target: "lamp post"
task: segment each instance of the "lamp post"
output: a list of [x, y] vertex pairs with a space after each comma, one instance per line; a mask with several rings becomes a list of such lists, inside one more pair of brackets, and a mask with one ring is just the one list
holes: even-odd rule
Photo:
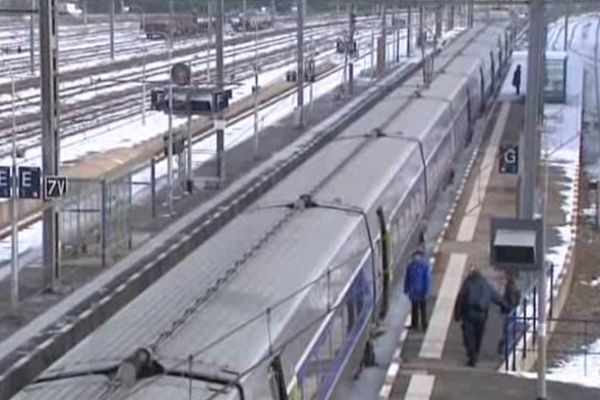
[[255, 159], [259, 159], [259, 142], [260, 140], [259, 135], [258, 116], [259, 76], [258, 51], [258, 24], [255, 27], [255, 53], [254, 70], [255, 76], [254, 93], [254, 155]]
[[11, 306], [13, 310], [17, 310], [19, 301], [18, 280], [18, 214], [17, 191], [17, 156], [16, 133], [16, 118], [15, 95], [15, 77], [12, 73], [12, 68], [10, 69], [11, 79], [11, 96], [12, 118], [12, 143], [11, 155], [12, 159], [11, 188], [11, 291], [10, 296]]
[[[146, 113], [145, 109], [146, 89], [146, 63], [147, 51], [146, 40], [143, 43], [143, 54], [142, 77], [142, 82], [141, 105], [142, 123], [144, 127], [146, 124]], [[145, 28], [146, 24], [145, 23], [146, 19], [144, 10], [140, 6], [136, 5], [130, 5], [131, 9], [136, 9], [140, 11], [141, 17], [141, 30], [145, 32]]]
[[173, 82], [170, 70], [172, 67], [172, 37], [164, 32], [152, 32], [162, 37], [168, 41], [169, 86], [169, 96], [168, 105], [169, 109], [168, 114], [168, 128], [167, 161], [167, 175], [168, 197], [167, 203], [168, 205], [169, 215], [174, 215], [174, 207], [173, 202], [174, 198], [173, 187], [173, 116], [172, 112], [173, 106]]
[[19, 304], [19, 290], [18, 285], [19, 265], [18, 242], [18, 191], [17, 178], [18, 164], [17, 160], [19, 155], [18, 153], [16, 136], [17, 132], [16, 123], [16, 104], [15, 100], [16, 84], [15, 80], [16, 76], [12, 71], [12, 67], [8, 63], [9, 72], [11, 79], [11, 100], [12, 120], [11, 143], [11, 214], [11, 270], [10, 293], [10, 302], [12, 310], [17, 311]]
[[114, 35], [115, 27], [115, 0], [110, 0], [109, 8], [110, 18], [110, 54], [111, 60], [115, 60], [115, 39]]

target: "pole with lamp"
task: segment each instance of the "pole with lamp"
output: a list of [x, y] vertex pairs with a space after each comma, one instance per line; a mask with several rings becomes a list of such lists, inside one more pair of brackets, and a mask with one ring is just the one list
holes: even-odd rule
[[255, 50], [254, 71], [254, 75], [255, 79], [253, 95], [254, 95], [254, 158], [259, 160], [259, 143], [260, 139], [259, 134], [258, 113], [258, 109], [259, 83], [259, 68], [258, 45], [258, 24], [255, 27]]
[[168, 54], [169, 76], [168, 113], [168, 132], [167, 155], [167, 175], [168, 197], [167, 202], [168, 212], [169, 216], [174, 214], [174, 207], [173, 200], [174, 202], [173, 183], [173, 113], [173, 78], [171, 72], [173, 66], [172, 61], [172, 36], [164, 32], [153, 32], [154, 35], [162, 36], [168, 43]]
[[11, 142], [11, 159], [10, 188], [11, 206], [10, 210], [11, 222], [11, 269], [10, 292], [10, 300], [11, 308], [14, 312], [18, 312], [19, 302], [19, 289], [18, 285], [19, 279], [19, 269], [18, 222], [19, 218], [18, 207], [18, 159], [21, 155], [17, 146], [16, 105], [16, 76], [13, 72], [10, 63], [8, 66], [11, 79], [11, 103], [12, 119]]
[[[146, 125], [146, 112], [145, 107], [146, 93], [146, 67], [147, 47], [145, 39], [143, 43], [142, 78], [141, 108], [142, 120], [143, 127]], [[140, 6], [136, 5], [130, 5], [131, 9], [136, 9], [140, 12], [141, 16], [141, 24], [140, 26], [142, 31], [145, 32], [145, 23], [146, 19], [144, 10]]]
[[12, 73], [11, 68], [11, 97], [12, 119], [11, 152], [12, 163], [11, 180], [11, 291], [10, 295], [11, 307], [15, 312], [18, 308], [19, 302], [18, 275], [19, 273], [18, 256], [18, 217], [17, 170], [17, 159], [16, 128], [15, 84], [15, 77]]

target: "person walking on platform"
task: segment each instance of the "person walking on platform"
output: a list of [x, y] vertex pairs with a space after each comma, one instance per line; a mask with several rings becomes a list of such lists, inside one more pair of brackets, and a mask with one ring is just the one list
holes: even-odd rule
[[430, 289], [431, 273], [429, 263], [425, 260], [423, 250], [419, 249], [413, 253], [412, 260], [408, 265], [406, 269], [404, 287], [404, 292], [409, 298], [411, 302], [411, 316], [412, 320], [411, 329], [418, 330], [419, 324], [424, 332], [427, 328], [427, 298]]
[[500, 306], [502, 310], [508, 309], [507, 305], [497, 292], [481, 274], [481, 273], [476, 267], [472, 266], [468, 275], [465, 279], [459, 293], [455, 304], [454, 317], [455, 321], [462, 322], [462, 329], [464, 345], [466, 350], [468, 360], [467, 365], [473, 367], [477, 363], [488, 315], [489, 307], [492, 302]]
[[[512, 275], [508, 275], [506, 283], [504, 289], [503, 299], [508, 309], [503, 312], [505, 321], [503, 326], [507, 326], [506, 325], [508, 318], [508, 314], [518, 306], [520, 302], [521, 298], [521, 293]], [[503, 354], [505, 349], [506, 332], [503, 328], [501, 338], [498, 344], [498, 354]]]
[[512, 84], [516, 91], [517, 96], [521, 95], [520, 94], [521, 82], [521, 66], [519, 63], [516, 68], [513, 75]]

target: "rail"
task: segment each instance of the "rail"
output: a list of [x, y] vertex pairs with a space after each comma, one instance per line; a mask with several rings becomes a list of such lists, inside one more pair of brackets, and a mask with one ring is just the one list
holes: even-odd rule
[[[583, 376], [590, 376], [591, 370], [591, 365], [600, 365], [600, 346], [593, 344], [600, 343], [600, 319], [566, 318], [549, 318], [547, 323], [556, 325], [548, 344], [547, 352], [549, 360], [553, 360], [553, 364], [558, 365], [579, 360], [581, 365], [576, 369], [582, 368], [575, 373], [583, 373]], [[537, 316], [524, 313], [514, 310], [504, 318], [504, 341], [503, 345], [504, 359], [504, 371], [517, 371], [517, 361], [518, 357], [526, 358], [529, 354], [537, 352], [536, 343], [536, 336], [538, 324]], [[532, 334], [533, 341], [529, 344], [527, 332]], [[596, 376], [599, 371], [595, 371]]]

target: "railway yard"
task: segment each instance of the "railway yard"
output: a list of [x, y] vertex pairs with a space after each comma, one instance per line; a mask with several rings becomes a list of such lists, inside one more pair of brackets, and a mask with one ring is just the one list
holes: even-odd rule
[[[548, 23], [543, 42], [533, 3], [553, 0], [522, 0], [516, 5], [491, 5], [479, 0], [442, 1], [433, 5], [322, 1], [179, 1], [48, 0], [28, 10], [0, 0], [0, 400], [135, 400], [139, 399], [208, 400], [369, 400], [524, 399], [548, 389], [551, 398], [596, 398], [600, 390], [600, 323], [596, 298], [600, 278], [595, 255], [600, 196], [598, 120], [600, 14], [579, 12]], [[454, 306], [473, 267], [501, 294], [510, 275], [523, 292], [516, 307], [484, 313], [488, 325], [477, 364], [463, 361], [466, 319], [453, 323]], [[544, 221], [531, 254], [543, 256], [524, 269], [522, 261], [499, 261], [497, 219], [514, 221], [530, 211], [524, 179], [536, 188], [531, 220]], [[426, 323], [421, 331], [413, 327], [406, 269], [420, 253], [427, 268]], [[550, 268], [536, 284], [532, 264]], [[523, 236], [510, 244], [514, 251], [531, 245]], [[540, 130], [536, 143], [524, 138], [531, 128]], [[542, 388], [536, 369], [553, 381]], [[547, 348], [539, 339], [548, 326]], [[518, 64], [520, 88], [514, 95]]]

